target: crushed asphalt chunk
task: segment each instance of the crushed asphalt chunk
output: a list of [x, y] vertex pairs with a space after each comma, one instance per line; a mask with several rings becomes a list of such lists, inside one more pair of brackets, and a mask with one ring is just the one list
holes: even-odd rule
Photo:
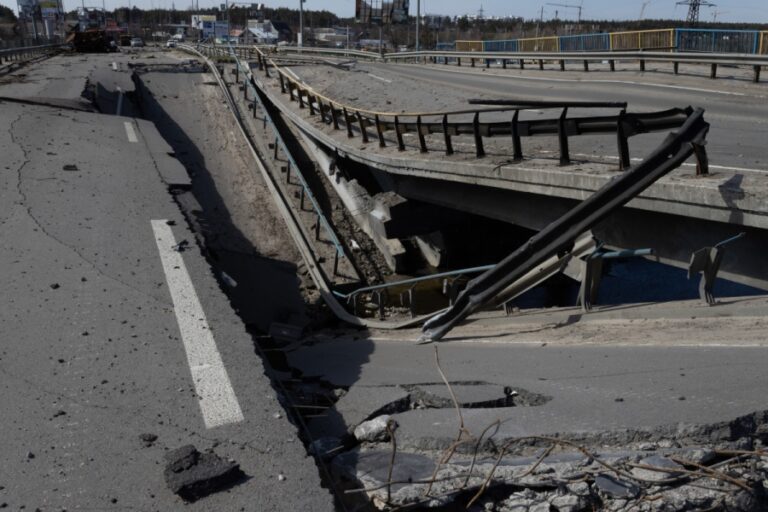
[[225, 460], [214, 453], [201, 453], [192, 445], [185, 445], [166, 454], [165, 458], [167, 462], [164, 473], [167, 486], [171, 491], [187, 501], [195, 501], [208, 495], [228, 488], [243, 480], [244, 474], [237, 463]]

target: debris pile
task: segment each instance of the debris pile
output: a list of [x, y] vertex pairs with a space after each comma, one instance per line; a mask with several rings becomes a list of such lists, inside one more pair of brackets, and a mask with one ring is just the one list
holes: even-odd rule
[[[758, 511], [768, 508], [768, 451], [761, 448], [741, 449], [725, 446], [715, 449], [696, 447], [667, 447], [676, 443], [651, 443], [609, 451], [591, 452], [573, 443], [559, 439], [530, 438], [519, 440], [521, 454], [507, 455], [514, 443], [498, 447], [498, 454], [455, 455], [455, 447], [443, 453], [395, 453], [390, 449], [362, 447], [333, 458], [333, 469], [342, 480], [357, 482], [359, 487], [348, 490], [347, 494], [365, 494], [378, 509], [386, 510], [404, 507], [419, 509], [462, 509], [495, 512], [519, 511], [574, 512], [591, 510], [626, 511], [674, 511], [713, 510]], [[550, 444], [546, 447], [523, 447], [530, 442]], [[735, 445], [744, 445], [751, 440], [745, 439]]]

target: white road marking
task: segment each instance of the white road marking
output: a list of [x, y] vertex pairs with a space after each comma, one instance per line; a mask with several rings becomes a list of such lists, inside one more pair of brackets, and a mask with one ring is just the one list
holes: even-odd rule
[[137, 143], [138, 139], [132, 123], [128, 121], [124, 122], [125, 129], [127, 136], [129, 142], [133, 143]]
[[169, 289], [192, 377], [199, 400], [199, 404], [206, 428], [210, 429], [219, 426], [243, 421], [244, 417], [204, 313], [180, 252], [174, 249], [177, 243], [171, 229], [166, 220], [151, 220], [152, 226]]
[[368, 77], [369, 76], [384, 82], [387, 83], [392, 83], [392, 80], [387, 79], [376, 75], [371, 73], [368, 73]]

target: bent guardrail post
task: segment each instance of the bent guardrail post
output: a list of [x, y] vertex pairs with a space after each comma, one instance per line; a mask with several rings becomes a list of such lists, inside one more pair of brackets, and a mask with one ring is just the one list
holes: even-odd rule
[[702, 274], [699, 286], [699, 294], [702, 301], [711, 307], [717, 303], [713, 290], [725, 251], [725, 246], [746, 236], [746, 232], [742, 232], [735, 236], [720, 242], [713, 247], [705, 247], [693, 253], [689, 264], [688, 275], [689, 280], [698, 273]]
[[537, 234], [493, 268], [471, 281], [452, 306], [442, 313], [435, 316], [424, 325], [422, 339], [435, 341], [444, 337], [451, 329], [468, 316], [490, 302], [507, 288], [551, 256], [571, 250], [575, 240], [612, 212], [623, 206], [659, 179], [678, 167], [694, 153], [692, 143], [702, 145], [709, 129], [709, 124], [705, 122], [702, 109], [695, 109], [678, 131], [669, 134], [663, 143], [641, 163], [609, 182], [591, 196]]

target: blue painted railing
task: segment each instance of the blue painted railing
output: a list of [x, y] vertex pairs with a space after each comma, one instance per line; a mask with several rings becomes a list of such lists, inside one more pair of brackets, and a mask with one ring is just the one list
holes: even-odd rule
[[[629, 36], [654, 32], [664, 32], [669, 35], [662, 34], [663, 44], [657, 42], [645, 44], [639, 35], [632, 49], [675, 50], [681, 52], [732, 53], [749, 54], [768, 53], [768, 33], [752, 30], [734, 30], [678, 28], [674, 29], [613, 33], [598, 33], [563, 36], [557, 37], [559, 52], [611, 51], [631, 49], [613, 42], [625, 39]], [[511, 52], [528, 51], [518, 38], [504, 40], [462, 41], [456, 43], [439, 43], [436, 50], [443, 51], [456, 49], [462, 51]]]
[[561, 52], [567, 52], [572, 51], [576, 52], [593, 51], [606, 51], [610, 50], [610, 34], [606, 33], [601, 33], [597, 34], [592, 34], [565, 36], [559, 37], [559, 47]]
[[676, 29], [676, 46], [678, 51], [693, 52], [724, 53], [733, 53], [754, 54], [758, 53], [760, 40], [760, 32], [744, 30], [716, 30], [694, 29]]

